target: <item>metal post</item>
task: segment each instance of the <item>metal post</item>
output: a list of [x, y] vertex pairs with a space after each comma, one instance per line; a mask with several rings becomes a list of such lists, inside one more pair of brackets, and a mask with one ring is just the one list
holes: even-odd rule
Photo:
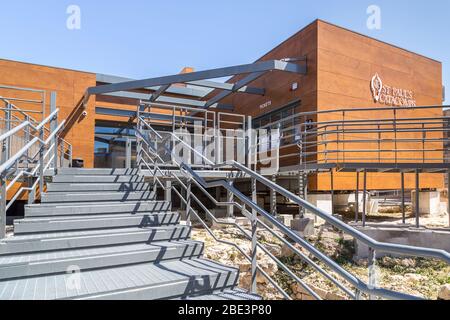
[[[369, 288], [375, 288], [379, 285], [377, 285], [378, 279], [377, 279], [376, 260], [376, 252], [373, 248], [369, 248], [369, 256], [368, 260], [369, 274], [369, 278], [368, 280], [369, 284]], [[374, 300], [375, 296], [370, 295], [368, 300]]]
[[73, 158], [73, 154], [72, 145], [69, 145], [69, 167], [72, 167]]
[[[136, 157], [137, 163], [137, 168], [140, 169], [142, 153], [142, 140], [139, 134], [136, 134], [136, 143], [137, 159]], [[139, 105], [137, 111], [137, 130], [138, 128], [139, 132], [142, 132], [142, 125], [141, 121], [140, 116], [142, 105]]]
[[[53, 166], [55, 171], [55, 175], [57, 173], [58, 165], [58, 160], [59, 158], [58, 153], [59, 149], [58, 144], [59, 140], [58, 139], [58, 135], [55, 135], [51, 142], [53, 146], [53, 155], [54, 153]], [[50, 114], [56, 111], [56, 96], [57, 98], [56, 92], [51, 92], [50, 97]], [[51, 121], [50, 124], [50, 129], [52, 133], [53, 131], [57, 129], [58, 125], [58, 119], [56, 115]]]
[[334, 173], [333, 169], [331, 169], [330, 174], [331, 182], [330, 180], [331, 186], [331, 202], [332, 210], [331, 214], [334, 215], [335, 211], [334, 210], [334, 192], [335, 194], [334, 185]]
[[[24, 128], [25, 134], [24, 139], [25, 139], [24, 143], [25, 145], [29, 143], [31, 140], [31, 135], [30, 128], [31, 127], [27, 126]], [[30, 150], [28, 149], [26, 153], [27, 159], [31, 158], [30, 157]], [[30, 118], [27, 114], [25, 117], [25, 120], [26, 122], [30, 122]], [[28, 170], [30, 166], [30, 161], [27, 161], [26, 164]]]
[[356, 173], [356, 186], [355, 203], [355, 223], [358, 223], [359, 219], [359, 194], [360, 188], [359, 190], [360, 177], [360, 173], [358, 170]]
[[187, 196], [186, 201], [187, 199], [186, 212], [186, 220], [187, 226], [191, 226], [192, 225], [191, 218], [191, 200], [192, 184], [192, 180], [189, 178], [187, 182]]
[[[227, 206], [227, 218], [233, 218], [234, 216], [234, 206], [231, 204]], [[231, 203], [234, 202], [234, 195], [231, 191], [227, 191], [227, 202]], [[228, 183], [232, 186], [234, 185], [234, 181], [233, 180], [229, 180]]]
[[41, 199], [44, 192], [44, 167], [45, 169], [44, 160], [44, 153], [45, 149], [44, 138], [44, 128], [41, 128], [39, 132], [40, 140], [39, 159], [39, 192], [41, 197]]
[[[10, 103], [7, 103], [7, 107], [5, 111], [5, 117], [6, 125], [5, 132], [6, 132], [10, 131], [12, 127], [12, 122], [11, 124], [12, 118], [12, 113], [11, 111], [12, 107]], [[4, 154], [5, 160], [10, 158], [11, 156], [11, 137], [8, 137], [6, 140], [6, 148], [4, 152]]]
[[416, 188], [415, 201], [416, 199], [415, 207], [416, 225], [417, 228], [421, 227], [420, 226], [420, 181], [419, 170], [416, 170]]
[[253, 159], [252, 155], [253, 151], [252, 146], [253, 142], [252, 135], [252, 128], [253, 130], [252, 121], [252, 117], [250, 116], [248, 117], [247, 118], [247, 166], [250, 170], [252, 167], [252, 163]]
[[363, 185], [364, 183], [363, 200], [363, 215], [362, 219], [363, 223], [363, 227], [367, 226], [366, 225], [367, 206], [367, 170], [364, 170], [364, 179]]
[[447, 173], [447, 205], [447, 212], [449, 216], [449, 228], [450, 226], [450, 168]]
[[[252, 222], [251, 220], [252, 228], [252, 255], [251, 270], [252, 274], [251, 289], [251, 293], [257, 294], [257, 245], [258, 241], [257, 236], [257, 212], [253, 208], [252, 213]], [[252, 186], [251, 185], [252, 193], [252, 201], [257, 204], [257, 184], [256, 179], [252, 178], [251, 182]]]
[[165, 196], [164, 198], [166, 202], [171, 202], [172, 200], [172, 194], [171, 190], [172, 186], [172, 182], [168, 180], [165, 183]]
[[3, 175], [1, 175], [0, 180], [0, 198], [1, 196], [0, 203], [0, 239], [4, 239], [6, 236], [6, 204], [7, 198], [6, 200], [7, 195], [6, 188], [7, 187], [6, 182], [6, 177]]
[[[277, 195], [275, 191], [276, 190], [270, 189], [270, 207], [271, 213], [273, 216], [277, 216]], [[275, 175], [273, 175], [272, 178], [272, 182], [276, 183], [277, 181], [277, 179]]]
[[403, 224], [406, 224], [406, 215], [405, 196], [405, 173], [403, 172], [401, 172], [401, 202], [402, 214], [402, 218]]
[[131, 139], [128, 138], [126, 141], [126, 163], [125, 165], [126, 169], [130, 169], [131, 167], [131, 154], [132, 144]]

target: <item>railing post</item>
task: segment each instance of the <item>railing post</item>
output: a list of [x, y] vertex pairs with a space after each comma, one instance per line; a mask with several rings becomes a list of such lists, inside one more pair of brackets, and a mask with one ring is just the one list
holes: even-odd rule
[[157, 193], [158, 189], [157, 182], [157, 175], [158, 173], [157, 168], [157, 164], [155, 163], [154, 165], [153, 180], [152, 190], [153, 194], [153, 200], [156, 200], [157, 198]]
[[6, 186], [7, 182], [6, 181], [6, 177], [2, 174], [0, 177], [0, 198], [1, 196], [0, 203], [0, 239], [4, 239], [6, 236], [6, 203], [7, 201], [6, 196], [7, 198]]
[[[11, 111], [12, 107], [10, 103], [7, 103], [5, 113], [5, 123], [6, 127], [5, 128], [5, 132], [7, 132], [11, 130], [12, 126], [11, 119], [12, 121], [12, 115]], [[2, 158], [3, 162], [10, 158], [11, 156], [11, 137], [8, 137], [4, 143], [4, 150], [3, 148]]]
[[72, 167], [73, 158], [73, 154], [72, 145], [69, 145], [69, 167]]
[[252, 137], [253, 133], [252, 134], [253, 127], [252, 122], [252, 118], [250, 115], [247, 119], [247, 166], [250, 170], [252, 168], [253, 156], [253, 146], [252, 148], [253, 141]]
[[[53, 139], [52, 138], [53, 152], [54, 156], [53, 163], [54, 169], [56, 174], [58, 167], [58, 161], [59, 157], [58, 154], [59, 148], [58, 141], [59, 143], [58, 135], [55, 135]], [[57, 110], [56, 109], [56, 92], [51, 92], [50, 99], [50, 113], [52, 113]], [[51, 133], [58, 128], [58, 120], [56, 115], [51, 121], [50, 124], [50, 129]]]
[[[227, 218], [233, 218], [234, 216], [234, 206], [231, 204], [227, 206]], [[231, 203], [234, 202], [234, 195], [231, 191], [227, 191], [227, 202]], [[228, 183], [232, 186], [234, 185], [234, 181], [233, 180], [229, 180]], [[218, 200], [220, 200], [219, 198]]]
[[41, 198], [44, 192], [44, 167], [45, 169], [44, 160], [44, 152], [45, 148], [44, 139], [44, 127], [42, 127], [39, 131], [40, 142], [39, 157], [39, 190]]
[[186, 198], [187, 202], [186, 207], [186, 222], [187, 226], [192, 226], [191, 217], [191, 200], [192, 184], [192, 180], [189, 178], [187, 182], [187, 194]]
[[[28, 126], [27, 125], [24, 129], [25, 134], [24, 139], [25, 139], [24, 144], [25, 145], [29, 143], [30, 141], [31, 134], [30, 131], [30, 127]], [[30, 118], [28, 115], [24, 117], [26, 122], [30, 122]], [[30, 156], [30, 150], [27, 150], [26, 155], [28, 159]], [[30, 163], [28, 160], [26, 164], [27, 165], [27, 169], [29, 169], [30, 165]]]
[[[257, 212], [253, 208], [252, 213], [252, 219], [251, 223], [252, 227], [252, 253], [251, 272], [252, 276], [251, 287], [251, 294], [257, 294], [257, 274], [258, 270], [257, 259], [257, 246], [258, 242], [257, 233]], [[252, 193], [252, 201], [257, 204], [257, 184], [256, 179], [252, 178], [251, 182], [252, 186], [251, 185]]]
[[[64, 144], [62, 140], [60, 144], [59, 143], [60, 149], [60, 167], [63, 168], [64, 166], [65, 153]], [[59, 138], [56, 139], [59, 140]]]
[[165, 198], [164, 196], [165, 201], [170, 203], [172, 209], [172, 181], [168, 180], [166, 181], [165, 182]]
[[[370, 289], [374, 289], [377, 288], [378, 284], [378, 278], [376, 267], [376, 252], [373, 248], [369, 248], [369, 256], [368, 260], [369, 274], [368, 285]], [[373, 295], [369, 295], [369, 300], [373, 300], [374, 296]]]
[[[275, 218], [277, 215], [277, 193], [274, 191], [276, 190], [271, 189], [270, 192], [270, 207], [271, 213]], [[272, 178], [272, 182], [276, 183], [277, 181], [277, 179], [276, 175], [273, 175]]]
[[[137, 156], [136, 161], [137, 159], [137, 165], [138, 169], [140, 169], [142, 153], [142, 140], [139, 134], [135, 134], [136, 136]], [[139, 132], [142, 132], [142, 126], [140, 114], [141, 112], [142, 105], [139, 105], [137, 111], [137, 130], [138, 128]]]

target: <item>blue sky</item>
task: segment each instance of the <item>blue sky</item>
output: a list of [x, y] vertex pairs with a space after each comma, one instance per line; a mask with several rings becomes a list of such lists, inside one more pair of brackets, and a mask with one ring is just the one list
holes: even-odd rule
[[[425, 55], [443, 62], [444, 68], [444, 83], [450, 89], [450, 24], [450, 0], [339, 0], [240, 0], [134, 0], [122, 1], [100, 0], [46, 0], [34, 1], [15, 0], [0, 2], [0, 58], [10, 59], [68, 68], [140, 78], [178, 73], [185, 66], [193, 66], [198, 70], [251, 62], [316, 18], [322, 19]], [[369, 30], [366, 25], [367, 17], [366, 11], [368, 6], [373, 4], [381, 7], [382, 30]], [[66, 28], [67, 7], [73, 4], [81, 8], [81, 30], [70, 30]]]

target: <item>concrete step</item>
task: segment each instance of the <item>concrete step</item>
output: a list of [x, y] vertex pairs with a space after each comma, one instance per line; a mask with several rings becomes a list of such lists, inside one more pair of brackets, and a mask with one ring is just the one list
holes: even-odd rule
[[13, 254], [59, 250], [64, 250], [76, 248], [102, 247], [102, 246], [138, 243], [151, 243], [159, 241], [166, 241], [187, 240], [190, 236], [191, 229], [186, 226], [169, 226], [159, 227], [108, 229], [55, 233], [51, 233], [27, 235], [20, 235], [5, 239], [0, 242], [0, 255]]
[[144, 213], [130, 214], [101, 215], [85, 216], [54, 217], [48, 218], [28, 218], [21, 220], [15, 220], [14, 225], [14, 233], [17, 235], [33, 233], [59, 232], [66, 231], [87, 230], [113, 228], [138, 227], [148, 227], [174, 225], [178, 224], [180, 220], [180, 214], [171, 212], [165, 213], [148, 214]]
[[89, 183], [69, 184], [71, 183], [51, 183], [47, 185], [47, 193], [60, 192], [75, 192], [98, 191], [117, 191], [121, 192], [138, 191], [151, 191], [152, 187], [151, 184], [145, 183]]
[[206, 294], [220, 290], [231, 289], [235, 287], [238, 280], [239, 273], [237, 269], [224, 266], [208, 260], [198, 259], [193, 260], [171, 261], [158, 264], [143, 264], [95, 270], [75, 274], [63, 274], [4, 281], [0, 281], [0, 300], [48, 300], [69, 299], [92, 300], [144, 300], [171, 299], [179, 297], [187, 297], [191, 295]]
[[108, 192], [70, 193], [65, 193], [61, 194], [57, 193], [44, 193], [42, 196], [42, 203], [63, 203], [86, 202], [100, 202], [113, 201], [117, 202], [138, 201], [149, 201], [154, 199], [155, 193], [147, 191], [149, 192]]
[[47, 204], [27, 205], [25, 208], [25, 217], [50, 217], [61, 216], [84, 215], [106, 214], [127, 213], [133, 214], [136, 213], [159, 213], [172, 211], [170, 202], [162, 201], [138, 201], [136, 202], [111, 202], [102, 204], [90, 203], [74, 203], [52, 204]]
[[192, 301], [211, 301], [211, 300], [215, 301], [219, 300], [223, 301], [227, 300], [236, 301], [261, 301], [262, 297], [250, 293], [244, 290], [240, 289], [235, 289], [231, 290], [227, 290], [220, 292], [204, 295], [200, 295], [190, 296], [185, 300]]
[[146, 179], [142, 176], [134, 175], [120, 175], [116, 176], [102, 175], [58, 175], [54, 177], [52, 183], [97, 183], [95, 184], [102, 183], [144, 183]]
[[104, 168], [106, 169], [100, 168], [93, 169], [77, 168], [62, 168], [58, 169], [58, 175], [139, 175], [140, 173], [139, 169], [123, 169], [125, 168], [116, 169]]
[[45, 253], [34, 253], [5, 256], [0, 256], [0, 280], [29, 277], [35, 276], [61, 273], [65, 273], [76, 267], [76, 271], [83, 272], [94, 269], [109, 268], [126, 265], [145, 263], [159, 263], [169, 260], [175, 260], [200, 258], [203, 253], [203, 243], [192, 241], [175, 241], [173, 242], [160, 242], [154, 245], [148, 244], [136, 244], [86, 249], [75, 249]]

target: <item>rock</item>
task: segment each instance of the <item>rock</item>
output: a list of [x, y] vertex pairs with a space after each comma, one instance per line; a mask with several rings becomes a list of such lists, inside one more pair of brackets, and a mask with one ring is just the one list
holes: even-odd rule
[[404, 259], [402, 260], [401, 261], [401, 265], [405, 267], [415, 267], [416, 263], [414, 259]]
[[304, 218], [300, 219], [295, 219], [291, 221], [291, 229], [297, 233], [298, 233], [300, 237], [304, 238], [305, 237], [310, 237], [314, 235], [315, 231], [314, 226], [314, 221], [311, 219], [307, 218]]
[[269, 252], [275, 256], [275, 257], [279, 257], [281, 255], [282, 251], [282, 250], [281, 246], [274, 244], [270, 244], [266, 243], [265, 246]]
[[249, 272], [251, 269], [251, 263], [243, 263], [239, 265], [240, 272]]
[[[290, 247], [285, 244], [284, 244], [281, 249], [280, 257], [284, 258], [299, 257]], [[296, 247], [295, 248], [302, 252], [302, 248], [300, 245], [296, 244], [292, 246]]]
[[438, 298], [441, 300], [450, 300], [450, 284], [445, 284], [447, 285], [442, 286], [440, 290]]
[[428, 278], [424, 276], [418, 274], [408, 273], [410, 274], [405, 274], [404, 278], [408, 281], [417, 282], [424, 281], [422, 280], [427, 280]]
[[404, 277], [400, 275], [393, 275], [389, 276], [390, 280], [396, 282], [401, 282], [405, 281]]

